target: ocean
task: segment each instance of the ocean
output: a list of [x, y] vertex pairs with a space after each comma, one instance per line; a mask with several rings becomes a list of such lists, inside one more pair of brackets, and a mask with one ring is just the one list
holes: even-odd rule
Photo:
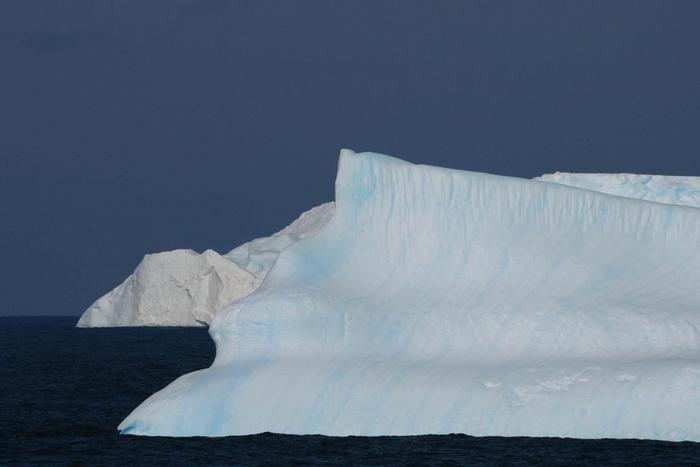
[[79, 329], [74, 327], [78, 317], [0, 318], [0, 465], [143, 465], [166, 464], [204, 465], [229, 464], [364, 465], [700, 465], [700, 443], [678, 443], [642, 440], [586, 440], [555, 438], [502, 437], [473, 437], [462, 434], [395, 437], [350, 437], [296, 436], [266, 433], [247, 436], [216, 438], [176, 438], [121, 436], [115, 429], [119, 422], [147, 397], [184, 373], [207, 367], [214, 357], [214, 345], [204, 328], [147, 328]]

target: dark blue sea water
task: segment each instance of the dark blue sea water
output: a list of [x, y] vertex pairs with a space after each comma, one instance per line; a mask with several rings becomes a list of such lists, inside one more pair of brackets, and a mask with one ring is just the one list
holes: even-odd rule
[[27, 464], [132, 465], [176, 464], [308, 464], [521, 465], [545, 464], [550, 465], [700, 465], [700, 443], [677, 443], [631, 440], [583, 440], [548, 438], [471, 437], [463, 435], [396, 437], [353, 437], [295, 436], [271, 434], [221, 438], [151, 438], [118, 435], [115, 427], [138, 404], [181, 374], [208, 366], [215, 355], [213, 345], [205, 329], [173, 328], [75, 329], [76, 318], [0, 318], [0, 465]]

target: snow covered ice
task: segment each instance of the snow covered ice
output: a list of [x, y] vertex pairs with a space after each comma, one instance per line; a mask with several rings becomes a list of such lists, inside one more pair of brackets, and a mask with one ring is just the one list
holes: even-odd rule
[[340, 435], [394, 435], [460, 433], [476, 435], [644, 438], [700, 441], [700, 209], [632, 199], [559, 184], [417, 165], [379, 154], [341, 152], [333, 217], [320, 231], [283, 249], [259, 289], [225, 307], [212, 321], [209, 331], [218, 349], [212, 367], [184, 375], [137, 407], [118, 427], [125, 434], [176, 436], [220, 436], [265, 432]]
[[259, 287], [280, 252], [296, 241], [312, 236], [326, 224], [332, 215], [334, 207], [333, 202], [320, 205], [304, 213], [290, 225], [269, 237], [259, 238], [238, 247], [223, 256], [212, 250], [199, 254], [192, 250], [178, 250], [146, 255], [133, 274], [113, 290], [101, 297], [84, 312], [77, 324], [78, 327], [159, 326], [195, 326], [208, 325], [216, 314], [231, 301], [245, 297]]
[[210, 322], [214, 314], [233, 300], [244, 297], [258, 286], [256, 277], [210, 249], [200, 254], [192, 250], [177, 250], [168, 252], [146, 255], [133, 274], [116, 288], [96, 301], [81, 317], [76, 326], [81, 327], [148, 326], [184, 326], [203, 325]]

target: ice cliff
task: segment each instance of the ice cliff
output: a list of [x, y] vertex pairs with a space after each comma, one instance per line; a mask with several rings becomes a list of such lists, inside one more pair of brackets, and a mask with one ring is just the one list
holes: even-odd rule
[[559, 184], [415, 165], [380, 154], [342, 152], [336, 183], [335, 215], [318, 233], [283, 250], [259, 289], [224, 308], [211, 323], [210, 332], [218, 350], [211, 368], [184, 375], [137, 407], [118, 427], [123, 433], [174, 436], [217, 436], [263, 432], [374, 435], [400, 435], [456, 432], [477, 435], [645, 438], [700, 441], [700, 209], [630, 199]]
[[77, 323], [77, 327], [158, 326], [188, 326], [207, 325], [222, 308], [232, 301], [245, 297], [257, 288], [263, 280], [280, 252], [296, 241], [312, 236], [322, 228], [332, 215], [334, 206], [331, 202], [316, 207], [304, 213], [290, 225], [272, 236], [254, 240], [238, 247], [223, 256], [212, 250], [199, 254], [192, 250], [178, 250], [146, 255], [133, 273], [120, 285], [99, 299], [86, 310]]

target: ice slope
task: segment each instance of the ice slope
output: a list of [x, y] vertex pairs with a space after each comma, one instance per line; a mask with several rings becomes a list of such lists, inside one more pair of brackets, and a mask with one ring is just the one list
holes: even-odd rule
[[77, 323], [77, 327], [158, 326], [190, 326], [207, 325], [222, 308], [232, 301], [245, 297], [259, 287], [280, 252], [294, 242], [313, 235], [325, 225], [332, 215], [334, 206], [333, 202], [320, 205], [304, 213], [290, 225], [269, 237], [257, 239], [240, 246], [223, 256], [210, 249], [201, 254], [191, 250], [178, 250], [146, 255], [134, 272], [120, 285], [100, 298], [85, 311]]
[[626, 174], [607, 174], [567, 173], [558, 172], [553, 174], [547, 174], [537, 178], [537, 180], [557, 183], [620, 196], [677, 205], [700, 207], [700, 177]]
[[342, 152], [336, 184], [336, 214], [317, 235], [284, 249], [260, 289], [223, 309], [209, 328], [218, 350], [212, 367], [185, 375], [143, 402], [118, 427], [125, 434], [176, 436], [217, 436], [263, 432], [374, 435], [399, 435], [460, 432], [475, 435], [503, 435], [640, 438], [700, 441], [700, 210], [618, 197], [550, 183], [416, 165], [385, 156]]

